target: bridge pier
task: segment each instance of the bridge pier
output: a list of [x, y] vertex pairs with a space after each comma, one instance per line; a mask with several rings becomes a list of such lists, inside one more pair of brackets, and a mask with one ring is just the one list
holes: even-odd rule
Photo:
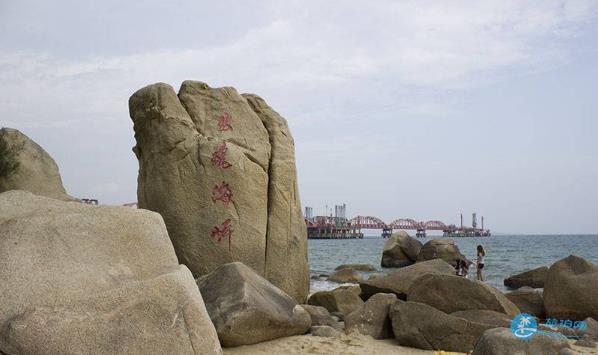
[[416, 237], [421, 238], [425, 238], [426, 236], [426, 230], [424, 229], [418, 229], [416, 233]]

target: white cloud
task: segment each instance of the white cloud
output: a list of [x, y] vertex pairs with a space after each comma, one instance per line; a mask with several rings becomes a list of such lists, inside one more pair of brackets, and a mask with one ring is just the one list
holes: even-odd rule
[[[366, 161], [383, 149], [386, 153], [380, 161], [394, 159], [406, 149], [404, 160], [422, 153], [422, 147], [400, 146], [379, 127], [392, 127], [392, 120], [442, 116], [453, 109], [449, 93], [477, 89], [490, 82], [550, 69], [567, 62], [583, 47], [570, 45], [597, 15], [597, 1], [375, 1], [339, 1], [270, 1], [257, 22], [235, 21], [244, 11], [236, 11], [220, 25], [243, 23], [243, 30], [227, 31], [226, 41], [214, 41], [222, 32], [219, 27], [193, 29], [188, 22], [184, 31], [165, 25], [160, 31], [148, 29], [149, 43], [157, 32], [167, 31], [169, 36], [189, 44], [184, 49], [165, 40], [146, 51], [129, 52], [116, 47], [82, 55], [75, 50], [50, 52], [31, 46], [27, 50], [3, 51], [0, 56], [0, 124], [23, 129], [52, 130], [50, 134], [78, 134], [85, 127], [91, 127], [84, 134], [99, 132], [97, 145], [110, 145], [118, 137], [118, 152], [109, 155], [92, 144], [77, 149], [63, 148], [65, 158], [68, 154], [92, 157], [97, 164], [88, 168], [88, 180], [78, 181], [78, 174], [64, 179], [76, 185], [72, 190], [97, 197], [106, 202], [127, 202], [134, 195], [136, 167], [129, 147], [132, 143], [127, 101], [132, 92], [147, 84], [162, 80], [176, 87], [185, 79], [203, 80], [213, 86], [235, 86], [239, 91], [258, 93], [290, 120], [294, 135], [302, 139], [298, 153], [309, 157], [298, 164], [307, 172], [323, 167], [341, 157], [346, 149], [353, 149], [358, 158]], [[59, 161], [62, 171], [81, 173], [70, 158]], [[131, 26], [147, 26], [135, 15], [119, 14], [120, 18], [130, 18]], [[115, 182], [110, 173], [94, 174], [94, 169], [105, 172], [113, 169], [122, 181]], [[309, 185], [311, 195], [318, 196], [321, 192], [316, 185]], [[35, 44], [44, 40], [44, 32], [38, 32]], [[379, 144], [364, 147], [360, 139]], [[110, 17], [109, 13], [96, 13], [94, 18]], [[72, 28], [64, 27], [65, 35], [71, 35]], [[52, 28], [52, 35], [60, 34], [60, 29]], [[115, 196], [129, 193], [122, 201]], [[370, 127], [369, 122], [385, 122]], [[22, 18], [28, 24], [36, 19]], [[373, 168], [379, 175], [385, 171]], [[36, 27], [30, 31], [44, 31]], [[197, 18], [198, 27], [203, 18]], [[118, 36], [118, 30], [109, 35]]]

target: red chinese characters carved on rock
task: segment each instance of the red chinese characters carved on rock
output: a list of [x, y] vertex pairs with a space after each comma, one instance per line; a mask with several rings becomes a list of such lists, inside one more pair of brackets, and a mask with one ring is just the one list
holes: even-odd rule
[[217, 150], [212, 154], [212, 156], [211, 160], [214, 165], [223, 169], [226, 169], [231, 167], [232, 165], [227, 161], [226, 160], [226, 153], [228, 149], [225, 142], [221, 142], [218, 146]]
[[228, 238], [229, 243], [228, 248], [230, 253], [231, 249], [231, 241], [233, 229], [231, 224], [231, 220], [227, 219], [222, 223], [220, 227], [216, 226], [212, 228], [211, 234], [212, 238], [214, 238], [219, 242], [221, 242], [223, 238]]
[[233, 129], [231, 123], [232, 117], [226, 112], [221, 114], [218, 118], [218, 130], [221, 131], [228, 131]]
[[232, 201], [232, 192], [229, 186], [229, 184], [223, 181], [221, 184], [215, 184], [213, 190], [212, 194], [212, 198], [213, 202], [220, 201], [224, 203], [225, 205], [229, 205], [227, 204]]

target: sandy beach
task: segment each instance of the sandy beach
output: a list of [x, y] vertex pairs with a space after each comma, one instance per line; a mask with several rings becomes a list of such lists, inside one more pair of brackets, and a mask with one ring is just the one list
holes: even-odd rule
[[[465, 354], [465, 353], [442, 351], [431, 351], [399, 346], [395, 339], [377, 340], [369, 336], [362, 335], [358, 333], [353, 333], [337, 338], [330, 338], [307, 335], [287, 337], [251, 345], [242, 346], [231, 348], [223, 348], [224, 355], [245, 355], [250, 354], [273, 355], [284, 354], [288, 355], [303, 354], [332, 354], [355, 355], [368, 355], [372, 354], [383, 355], [397, 354], [410, 355], [422, 355], [426, 354], [443, 355], [448, 355]], [[582, 347], [574, 345], [574, 341], [570, 341], [572, 349], [575, 354], [598, 354], [598, 349]]]
[[399, 346], [394, 339], [376, 340], [369, 336], [362, 335], [358, 333], [352, 333], [338, 338], [330, 338], [307, 335], [287, 337], [256, 344], [231, 348], [223, 348], [224, 354], [234, 355], [239, 354], [261, 354], [265, 355], [284, 354], [337, 354], [356, 355], [377, 354], [381, 355], [390, 354], [420, 355], [429, 354], [462, 354], [453, 352], [435, 352]]

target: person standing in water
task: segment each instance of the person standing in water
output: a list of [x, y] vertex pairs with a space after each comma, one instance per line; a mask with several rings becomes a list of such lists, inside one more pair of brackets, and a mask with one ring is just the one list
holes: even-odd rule
[[484, 281], [483, 277], [482, 270], [484, 267], [484, 263], [485, 251], [482, 245], [478, 245], [477, 248], [477, 261], [476, 265], [477, 273], [477, 280], [482, 281]]

